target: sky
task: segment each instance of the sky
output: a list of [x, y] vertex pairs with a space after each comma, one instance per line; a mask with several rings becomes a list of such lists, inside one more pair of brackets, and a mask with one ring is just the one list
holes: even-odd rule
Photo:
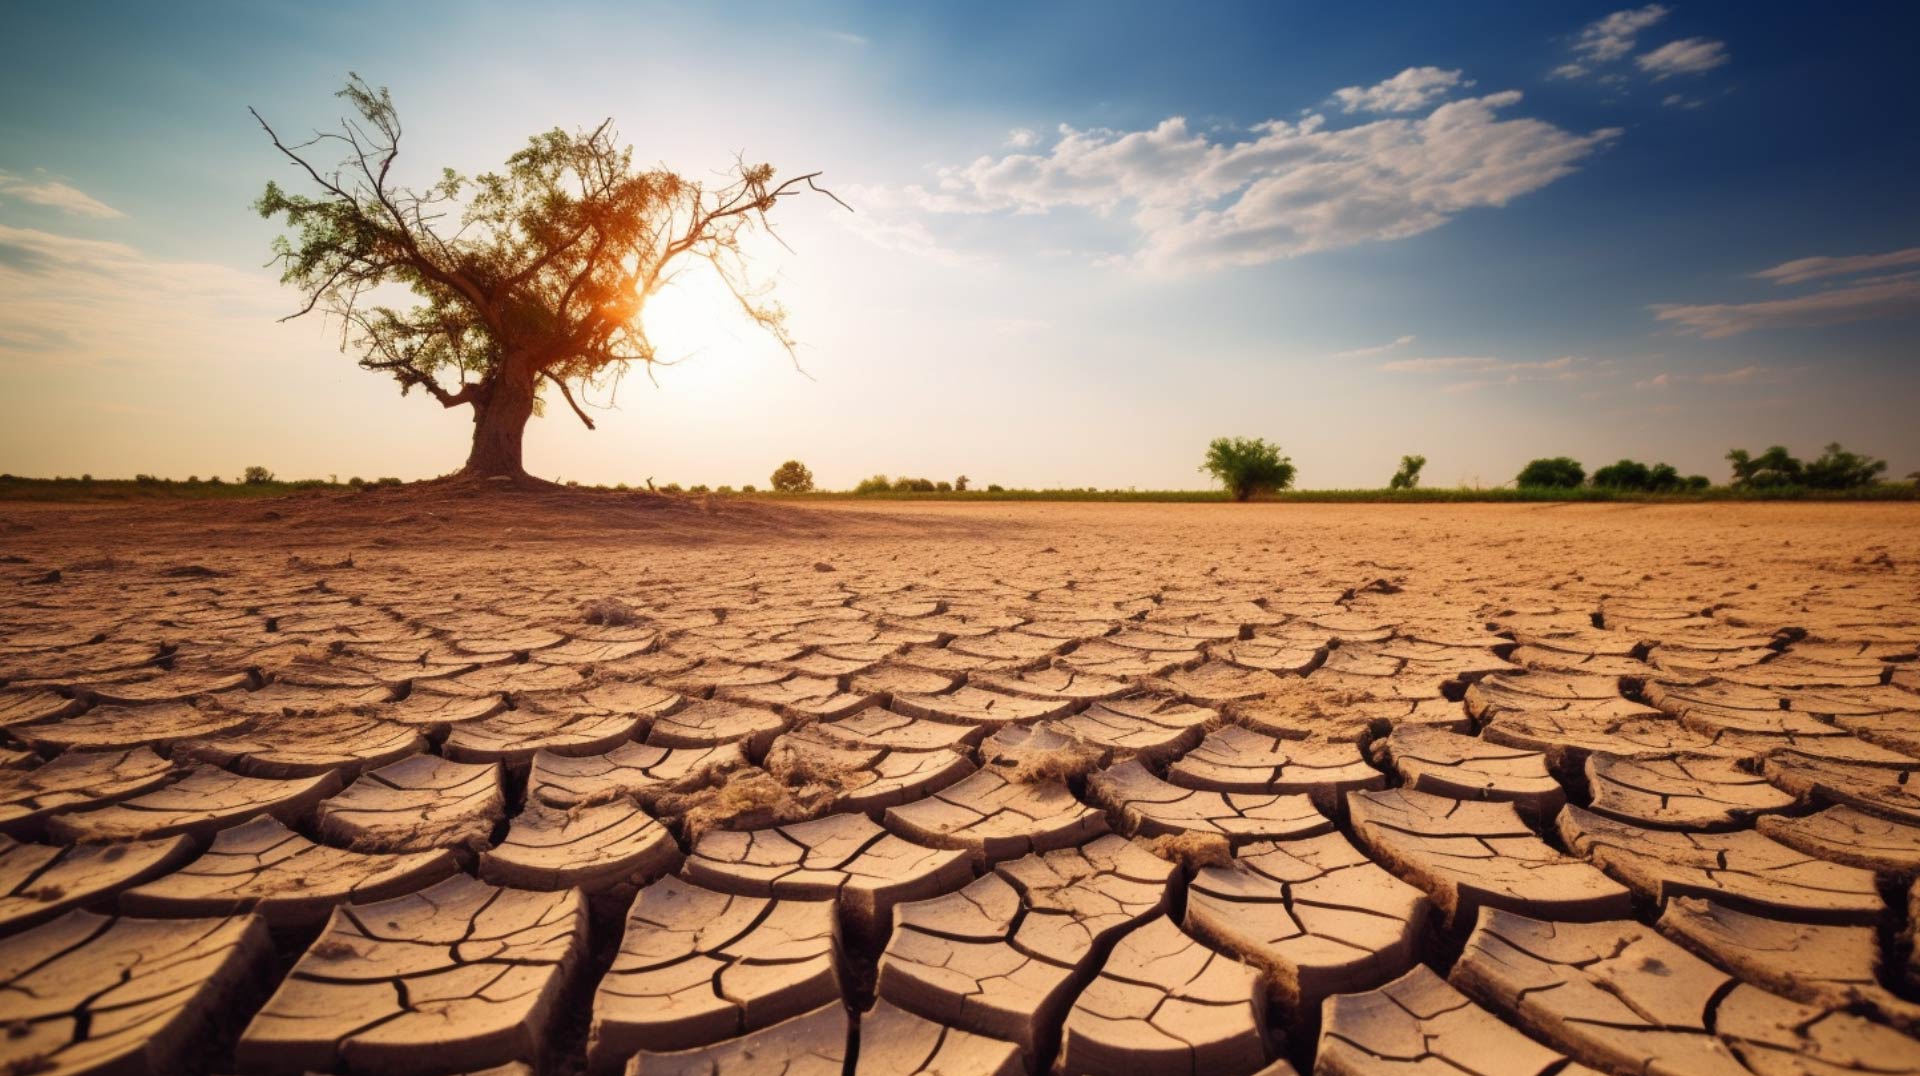
[[464, 461], [471, 421], [354, 364], [335, 322], [280, 319], [301, 304], [265, 264], [275, 228], [248, 209], [268, 179], [296, 185], [247, 108], [292, 134], [334, 124], [349, 71], [390, 89], [406, 127], [401, 180], [496, 168], [534, 132], [612, 121], [639, 161], [706, 176], [743, 154], [790, 175], [815, 170], [852, 211], [819, 197], [784, 202], [752, 265], [791, 313], [800, 369], [695, 275], [658, 296], [641, 316], [668, 366], [593, 395], [596, 431], [556, 405], [528, 431], [527, 466], [537, 474], [592, 483], [760, 484], [782, 459], [801, 458], [833, 489], [877, 472], [1039, 487], [1196, 488], [1206, 442], [1221, 435], [1266, 437], [1284, 447], [1306, 488], [1381, 486], [1406, 452], [1427, 456], [1426, 485], [1501, 485], [1533, 456], [1659, 460], [1722, 480], [1727, 449], [1782, 444], [1807, 457], [1831, 440], [1887, 459], [1895, 476], [1920, 469], [1920, 98], [1910, 74], [1920, 6], [1901, 4], [1438, 4], [858, 3], [520, 4], [76, 3], [9, 6], [0, 38], [0, 473], [229, 477], [258, 464], [286, 477], [433, 477]]

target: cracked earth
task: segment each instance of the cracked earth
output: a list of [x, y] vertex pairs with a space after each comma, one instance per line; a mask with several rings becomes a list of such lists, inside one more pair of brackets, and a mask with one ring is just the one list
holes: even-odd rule
[[832, 505], [386, 490], [272, 502], [0, 509], [0, 1073], [192, 1073], [1205, 1074], [1920, 1074], [1920, 964], [1913, 942], [1920, 856], [1920, 515], [1903, 505], [1492, 506]]

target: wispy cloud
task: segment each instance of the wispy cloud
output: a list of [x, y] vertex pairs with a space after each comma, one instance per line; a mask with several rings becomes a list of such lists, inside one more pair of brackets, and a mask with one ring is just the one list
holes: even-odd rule
[[1819, 327], [1910, 315], [1920, 311], [1920, 272], [1873, 278], [1793, 298], [1741, 303], [1709, 304], [1657, 304], [1652, 307], [1658, 320], [1670, 323], [1682, 331], [1713, 340], [1760, 330]]
[[1483, 356], [1420, 357], [1389, 361], [1378, 368], [1384, 372], [1436, 376], [1447, 380], [1440, 390], [1447, 393], [1461, 393], [1494, 386], [1546, 382], [1576, 382], [1613, 373], [1612, 361], [1594, 361], [1581, 357], [1568, 355], [1549, 360], [1531, 361], [1515, 361]]
[[1725, 44], [1720, 41], [1694, 37], [1671, 42], [1636, 58], [1637, 66], [1658, 81], [1677, 75], [1694, 75], [1722, 66], [1730, 60]]
[[1728, 370], [1695, 372], [1685, 371], [1663, 371], [1651, 377], [1634, 382], [1634, 388], [1641, 390], [1670, 388], [1681, 385], [1696, 385], [1719, 386], [1753, 384], [1780, 384], [1789, 380], [1786, 372], [1760, 365], [1748, 365]]
[[1247, 139], [1232, 143], [1193, 129], [1178, 115], [1144, 131], [1059, 127], [1059, 138], [1048, 151], [981, 156], [969, 164], [941, 168], [933, 185], [861, 189], [862, 208], [931, 219], [950, 214], [1042, 215], [1058, 210], [1082, 210], [1131, 224], [1130, 250], [1115, 260], [1163, 271], [1245, 266], [1372, 241], [1401, 239], [1436, 228], [1469, 209], [1501, 206], [1574, 172], [1582, 161], [1621, 134], [1613, 127], [1579, 135], [1538, 119], [1500, 117], [1523, 99], [1510, 91], [1441, 104], [1425, 117], [1382, 119], [1333, 130], [1319, 113], [1294, 122], [1273, 119], [1255, 125]]
[[1456, 86], [1471, 87], [1473, 80], [1462, 80], [1462, 71], [1426, 66], [1408, 68], [1388, 79], [1368, 87], [1347, 87], [1334, 91], [1333, 99], [1340, 103], [1343, 112], [1401, 113], [1420, 110], [1442, 99]]
[[825, 30], [820, 32], [826, 37], [840, 43], [857, 47], [863, 47], [870, 44], [870, 39], [862, 35], [846, 31], [832, 30]]
[[0, 170], [0, 195], [27, 203], [55, 209], [68, 214], [97, 219], [113, 219], [123, 217], [123, 212], [105, 204], [64, 182], [41, 175], [28, 177]]
[[1379, 355], [1412, 344], [1417, 338], [1413, 335], [1403, 335], [1387, 343], [1351, 349], [1333, 353], [1326, 357], [1335, 360], [1362, 358]]
[[1039, 135], [1033, 129], [1021, 127], [1010, 129], [1004, 144], [1008, 147], [1022, 149], [1030, 148], [1036, 146], [1039, 141]]
[[1638, 35], [1665, 19], [1670, 12], [1665, 6], [1655, 3], [1639, 8], [1614, 12], [1584, 27], [1572, 45], [1575, 54], [1588, 61], [1599, 63], [1611, 62], [1627, 55], [1636, 47]]
[[1881, 254], [1848, 256], [1818, 256], [1792, 260], [1754, 274], [1757, 278], [1770, 280], [1779, 285], [1796, 284], [1823, 278], [1899, 269], [1920, 265], [1920, 247], [1912, 247]]

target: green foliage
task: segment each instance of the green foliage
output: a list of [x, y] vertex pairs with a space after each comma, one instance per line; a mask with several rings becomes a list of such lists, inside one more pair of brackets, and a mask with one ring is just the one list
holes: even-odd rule
[[954, 488], [952, 483], [942, 480], [935, 483], [935, 490], [938, 492], [952, 492]]
[[683, 492], [683, 488], [678, 482], [670, 482], [660, 487], [660, 492], [675, 493], [679, 493]]
[[997, 484], [990, 484], [987, 488], [987, 492], [992, 493], [1003, 493], [1005, 488]]
[[1423, 455], [1403, 455], [1400, 467], [1390, 479], [1389, 488], [1393, 490], [1410, 490], [1418, 487], [1421, 472], [1427, 461]]
[[403, 484], [402, 480], [397, 477], [381, 477], [376, 480], [378, 485], [385, 486], [399, 486]]
[[893, 480], [891, 487], [891, 492], [903, 492], [926, 493], [934, 492], [936, 487], [934, 481], [923, 478], [912, 478], [903, 476]]
[[1806, 464], [1804, 471], [1805, 484], [1810, 488], [1824, 490], [1843, 490], [1867, 487], [1875, 484], [1889, 466], [1885, 461], [1845, 451], [1838, 442], [1827, 444], [1822, 456]]
[[870, 494], [887, 492], [892, 489], [892, 483], [886, 474], [877, 474], [861, 481], [854, 488], [852, 492], [856, 494]]
[[363, 487], [367, 484], [364, 479], [358, 476], [354, 476], [349, 479], [348, 484], [350, 487], [358, 489]]
[[811, 471], [799, 461], [790, 459], [777, 467], [773, 472], [770, 479], [771, 488], [776, 492], [785, 493], [804, 493], [814, 489], [814, 479]]
[[1745, 489], [1776, 489], [1802, 485], [1804, 466], [1800, 460], [1792, 456], [1785, 447], [1776, 445], [1770, 447], [1758, 457], [1753, 457], [1744, 449], [1731, 449], [1725, 457], [1732, 466], [1732, 486]]
[[261, 485], [271, 483], [276, 480], [274, 474], [266, 468], [261, 466], [248, 466], [243, 473], [243, 480], [246, 485]]
[[1652, 471], [1646, 464], [1623, 458], [1616, 463], [1596, 469], [1592, 477], [1592, 484], [1597, 488], [1639, 491], [1651, 490], [1653, 480]]
[[687, 492], [691, 493], [702, 494], [710, 492], [708, 484], [696, 484], [688, 487]]
[[964, 474], [957, 477], [954, 482], [954, 488], [956, 492], [965, 492], [968, 490], [970, 479]]
[[1572, 489], [1580, 487], [1586, 479], [1584, 468], [1576, 460], [1564, 457], [1542, 458], [1530, 461], [1516, 477], [1515, 482], [1520, 489]]
[[741, 493], [752, 494], [758, 492], [757, 487], [753, 484], [746, 484], [741, 487]]
[[1200, 470], [1211, 474], [1236, 501], [1244, 501], [1256, 494], [1284, 490], [1292, 484], [1296, 469], [1289, 459], [1281, 455], [1279, 447], [1259, 438], [1223, 438], [1211, 442]]

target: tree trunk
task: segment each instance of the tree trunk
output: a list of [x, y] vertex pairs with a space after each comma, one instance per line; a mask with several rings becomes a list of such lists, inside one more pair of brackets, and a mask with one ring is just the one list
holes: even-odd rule
[[474, 405], [474, 436], [469, 457], [461, 473], [470, 477], [488, 478], [505, 476], [517, 479], [527, 476], [523, 464], [523, 441], [525, 429], [533, 411], [536, 375], [528, 365], [509, 360], [499, 374], [485, 398]]

